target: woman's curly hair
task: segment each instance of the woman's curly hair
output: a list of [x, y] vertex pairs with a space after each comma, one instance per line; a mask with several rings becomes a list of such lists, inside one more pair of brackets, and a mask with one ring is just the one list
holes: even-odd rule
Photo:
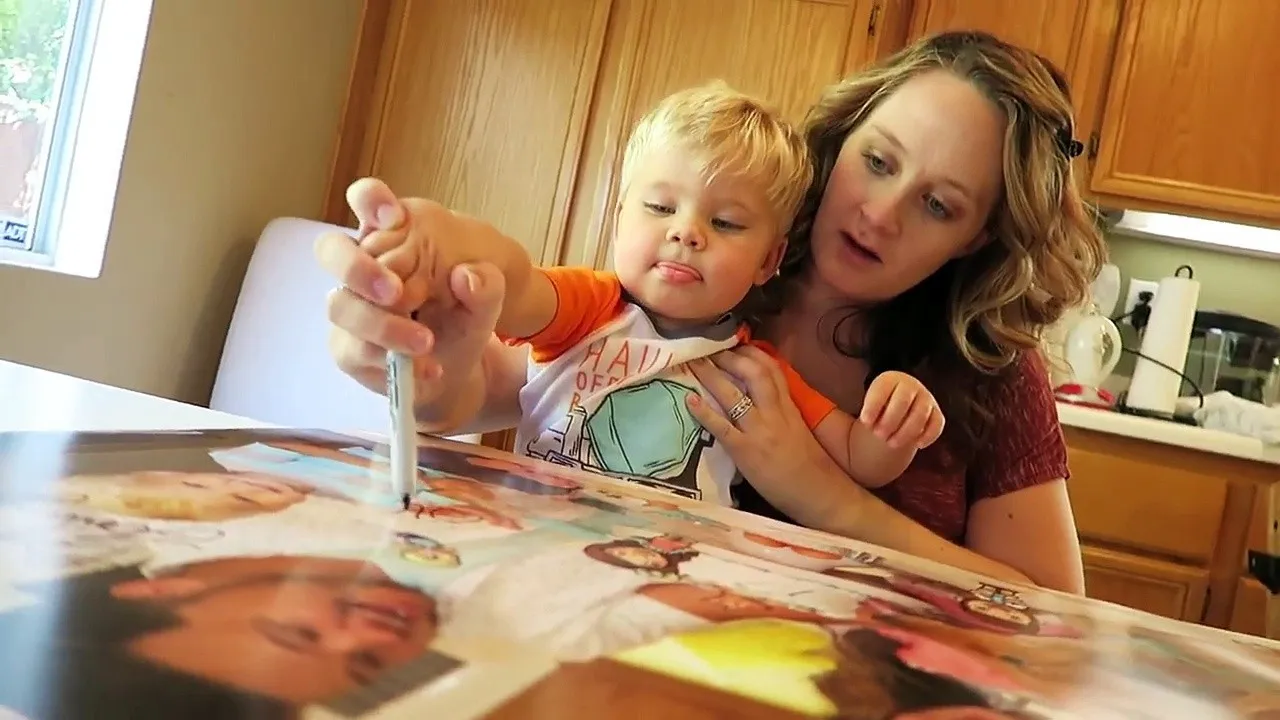
[[1066, 77], [1045, 58], [983, 32], [950, 32], [930, 36], [828, 88], [809, 113], [804, 127], [817, 174], [790, 232], [788, 249], [777, 276], [762, 289], [761, 314], [776, 313], [809, 278], [812, 261], [809, 234], [831, 172], [846, 139], [881, 102], [914, 76], [941, 69], [966, 79], [1002, 110], [1006, 120], [1003, 157], [1004, 188], [985, 226], [991, 240], [977, 252], [952, 260], [913, 288], [875, 307], [848, 309], [843, 320], [857, 314], [861, 333], [854, 339], [840, 321], [835, 324], [836, 345], [846, 354], [866, 359], [870, 367], [867, 382], [888, 369], [912, 372], [927, 380], [943, 407], [949, 431], [964, 433], [955, 449], [966, 453], [981, 444], [992, 413], [987, 396], [990, 379], [1014, 363], [1021, 353], [1039, 349], [1041, 330], [1087, 299], [1089, 285], [1106, 260], [1106, 247], [1091, 210], [1083, 202], [1073, 180], [1072, 161], [1082, 148], [1073, 137], [1073, 114]]

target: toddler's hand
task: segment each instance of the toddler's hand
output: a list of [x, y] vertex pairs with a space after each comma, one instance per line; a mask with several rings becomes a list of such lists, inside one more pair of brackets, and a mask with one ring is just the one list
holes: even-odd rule
[[418, 198], [398, 198], [383, 181], [373, 178], [361, 178], [348, 188], [347, 201], [360, 222], [359, 235], [360, 247], [403, 281], [403, 293], [393, 310], [405, 314], [419, 310], [428, 303], [452, 305], [453, 294], [449, 288], [451, 270], [466, 258], [465, 247], [476, 229], [472, 220], [455, 214], [437, 203]]
[[872, 428], [874, 434], [894, 449], [907, 448], [923, 449], [936, 441], [941, 434], [944, 426], [944, 417], [934, 397], [920, 381], [908, 374], [895, 371], [887, 371], [876, 377], [867, 390], [859, 420]]

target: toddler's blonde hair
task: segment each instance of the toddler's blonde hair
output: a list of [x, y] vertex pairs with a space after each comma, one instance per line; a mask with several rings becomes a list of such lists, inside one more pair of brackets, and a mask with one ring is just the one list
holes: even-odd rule
[[726, 172], [760, 183], [783, 232], [789, 229], [813, 179], [814, 172], [804, 135], [773, 108], [751, 96], [736, 90], [723, 81], [717, 80], [670, 94], [639, 120], [629, 139], [624, 153], [619, 197], [624, 197], [637, 166], [646, 153], [657, 147], [677, 147], [693, 154], [704, 178], [710, 180], [719, 173]]

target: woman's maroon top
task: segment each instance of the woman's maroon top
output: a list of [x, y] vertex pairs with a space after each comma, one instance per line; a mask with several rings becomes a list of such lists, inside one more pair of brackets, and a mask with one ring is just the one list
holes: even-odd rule
[[[957, 462], [944, 437], [933, 445], [920, 452], [902, 476], [885, 487], [871, 491], [889, 505], [944, 538], [963, 546], [970, 506], [978, 500], [995, 497], [1038, 484], [1068, 477], [1066, 449], [1046, 368], [1038, 353], [1025, 352], [1010, 370], [992, 384], [994, 416], [989, 446], [977, 449], [970, 463]], [[763, 499], [746, 481], [734, 488], [739, 509], [792, 522]]]

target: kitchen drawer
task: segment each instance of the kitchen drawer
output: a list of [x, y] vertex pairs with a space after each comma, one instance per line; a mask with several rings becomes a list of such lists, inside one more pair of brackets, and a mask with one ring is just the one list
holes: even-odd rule
[[1076, 431], [1068, 434], [1068, 450], [1071, 476], [1068, 487], [1078, 530], [1083, 540], [1187, 560], [1195, 564], [1207, 564], [1213, 556], [1227, 499], [1227, 481], [1201, 467], [1175, 461], [1176, 455], [1166, 459], [1144, 447], [1154, 444], [1130, 441], [1117, 448], [1114, 438]]
[[1204, 612], [1208, 587], [1208, 571], [1201, 569], [1086, 545], [1082, 549], [1087, 596], [1174, 619], [1195, 622], [1200, 621]]

